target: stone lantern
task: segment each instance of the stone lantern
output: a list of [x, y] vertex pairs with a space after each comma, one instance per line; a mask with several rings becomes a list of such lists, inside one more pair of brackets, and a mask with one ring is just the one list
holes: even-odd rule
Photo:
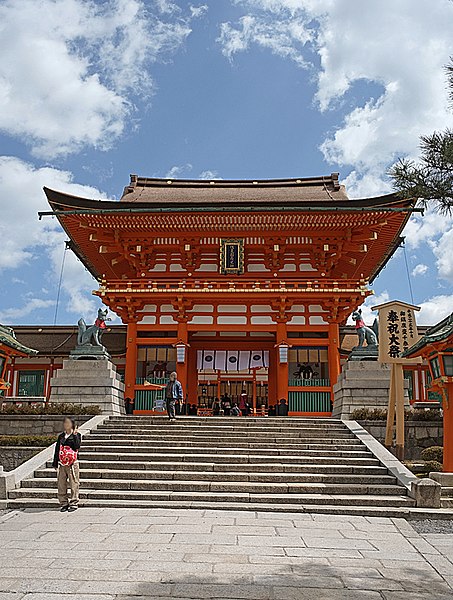
[[443, 420], [443, 467], [444, 473], [453, 473], [453, 312], [450, 316], [428, 330], [425, 335], [403, 353], [403, 357], [410, 358], [421, 357], [427, 361], [432, 379], [432, 387], [442, 395]]

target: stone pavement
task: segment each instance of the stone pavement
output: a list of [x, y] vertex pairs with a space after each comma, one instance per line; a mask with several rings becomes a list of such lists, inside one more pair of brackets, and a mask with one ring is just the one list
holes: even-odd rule
[[160, 598], [267, 600], [451, 600], [453, 596], [453, 533], [418, 534], [404, 519], [288, 513], [262, 513], [206, 510], [86, 509], [66, 515], [55, 511], [13, 511], [0, 514], [0, 600], [156, 600]]

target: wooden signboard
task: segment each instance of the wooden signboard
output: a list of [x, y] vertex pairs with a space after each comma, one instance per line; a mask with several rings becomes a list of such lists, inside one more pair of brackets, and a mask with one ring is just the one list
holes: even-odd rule
[[229, 274], [241, 275], [244, 271], [244, 239], [222, 239], [220, 243], [220, 269], [221, 273], [226, 275]]
[[407, 359], [401, 359], [399, 355], [418, 341], [420, 337], [418, 333], [416, 322], [415, 311], [419, 311], [420, 307], [415, 306], [399, 301], [393, 301], [372, 308], [378, 310], [379, 318], [379, 361], [385, 363], [397, 363], [404, 362], [408, 364]]
[[397, 456], [401, 461], [404, 457], [404, 384], [403, 365], [419, 363], [421, 359], [407, 359], [401, 358], [401, 353], [417, 342], [419, 338], [415, 314], [421, 308], [399, 301], [393, 301], [373, 307], [373, 310], [378, 310], [379, 318], [379, 362], [392, 365], [390, 376], [389, 398], [385, 444], [389, 449], [393, 444], [395, 421], [396, 416], [396, 442], [395, 447]]

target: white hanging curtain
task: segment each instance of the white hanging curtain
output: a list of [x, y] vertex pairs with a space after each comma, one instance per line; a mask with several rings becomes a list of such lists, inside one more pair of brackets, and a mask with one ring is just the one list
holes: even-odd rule
[[233, 371], [240, 371], [252, 369], [257, 369], [269, 366], [269, 350], [263, 350], [254, 351], [246, 350], [238, 351], [212, 350], [199, 350], [197, 353], [197, 366], [198, 370], [219, 370], [228, 372]]

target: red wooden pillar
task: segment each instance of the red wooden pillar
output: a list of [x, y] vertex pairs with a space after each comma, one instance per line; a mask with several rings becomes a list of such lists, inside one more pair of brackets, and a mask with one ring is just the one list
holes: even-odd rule
[[178, 379], [182, 385], [184, 397], [187, 391], [188, 381], [188, 338], [187, 321], [185, 320], [178, 321], [178, 326], [177, 333], [178, 343], [182, 343], [186, 345], [185, 352], [185, 359], [183, 363], [177, 362], [176, 368]]
[[135, 394], [136, 377], [137, 367], [137, 322], [130, 322], [127, 324], [126, 347], [126, 355], [125, 378], [125, 397], [134, 398]]
[[[279, 349], [277, 345], [275, 349], [277, 362], [277, 403], [282, 399], [288, 400], [288, 362], [284, 363], [281, 363], [279, 357]], [[277, 344], [283, 343], [287, 343], [287, 330], [286, 321], [281, 321], [277, 322]]]
[[268, 385], [268, 406], [273, 405], [277, 403], [277, 381], [278, 373], [277, 375], [278, 353], [278, 348], [274, 348], [269, 351]]
[[340, 363], [340, 357], [338, 348], [340, 344], [339, 329], [338, 323], [329, 323], [328, 330], [329, 340], [328, 355], [329, 377], [332, 390], [331, 395], [332, 403], [333, 401], [333, 387], [336, 383], [341, 370]]
[[187, 348], [187, 361], [188, 365], [187, 370], [187, 389], [183, 391], [186, 396], [188, 393], [188, 400], [190, 404], [198, 404], [198, 383], [197, 360], [197, 350], [193, 348]]
[[443, 412], [443, 471], [446, 473], [453, 473], [453, 381], [449, 378], [450, 381], [446, 384], [446, 393], [447, 395], [442, 404]]

